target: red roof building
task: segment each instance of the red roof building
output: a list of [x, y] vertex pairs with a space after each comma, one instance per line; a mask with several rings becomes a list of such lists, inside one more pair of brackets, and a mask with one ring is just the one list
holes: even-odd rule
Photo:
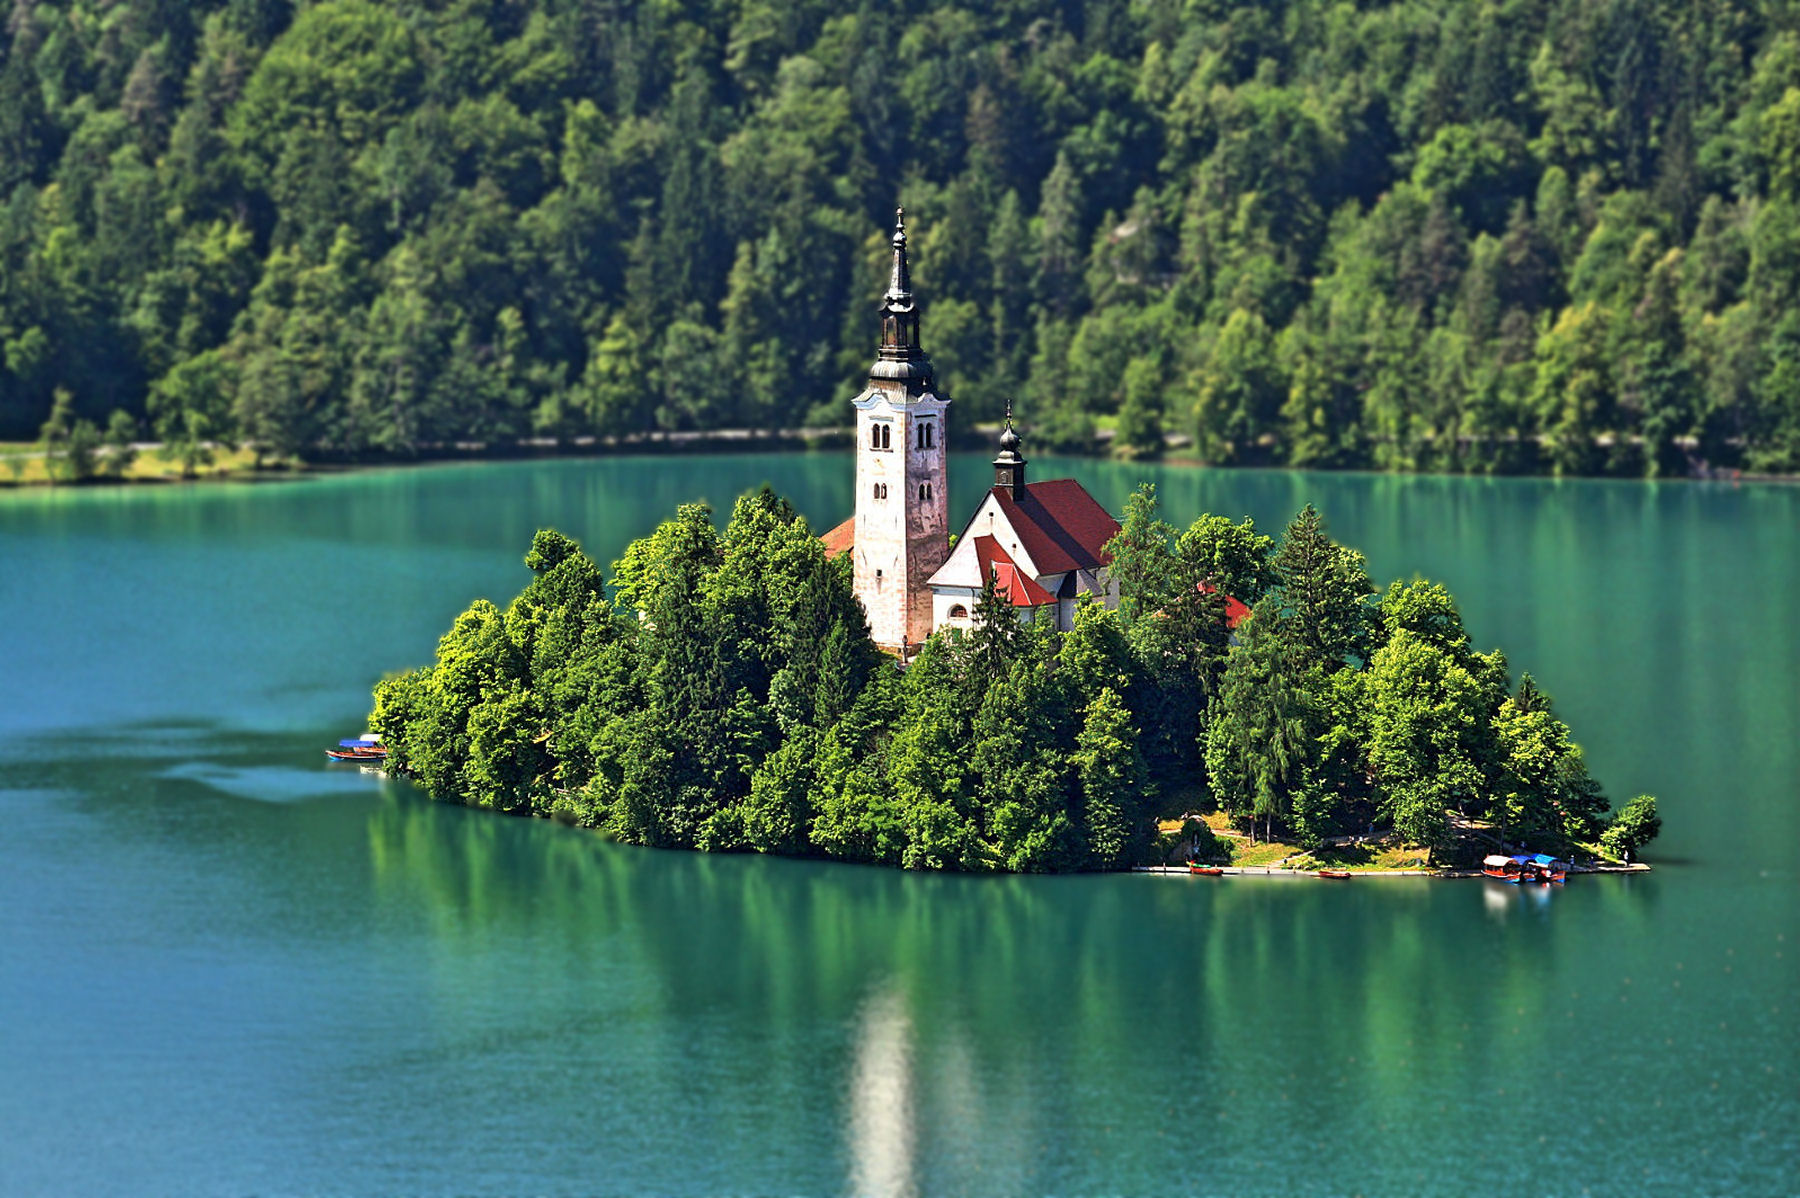
[[1008, 419], [996, 464], [996, 482], [981, 500], [946, 561], [930, 578], [935, 628], [970, 626], [975, 604], [987, 579], [993, 578], [1023, 618], [1036, 618], [1040, 612], [1055, 619], [1058, 629], [1072, 629], [1075, 602], [1083, 593], [1116, 608], [1119, 590], [1106, 572], [1111, 560], [1105, 546], [1119, 531], [1119, 523], [1073, 478], [1027, 484], [1025, 459], [1018, 453], [1020, 438]]
[[[1241, 622], [1251, 614], [1251, 609], [1234, 597], [1228, 594], [1224, 596], [1227, 627], [1232, 630], [1236, 629]], [[1202, 581], [1196, 585], [1200, 593], [1207, 594], [1220, 593], [1215, 585], [1207, 581]]]
[[830, 560], [847, 551], [853, 546], [856, 520], [854, 514], [826, 533], [820, 538], [824, 546], [826, 559]]
[[851, 557], [856, 595], [869, 619], [871, 639], [905, 659], [936, 629], [970, 625], [977, 598], [991, 580], [1025, 621], [1052, 617], [1060, 629], [1072, 628], [1075, 602], [1084, 593], [1116, 608], [1119, 588], [1109, 577], [1106, 547], [1120, 525], [1072, 478], [1029, 484], [1009, 406], [993, 484], [952, 546], [947, 469], [949, 398], [936, 393], [933, 368], [922, 347], [920, 309], [911, 287], [904, 214], [896, 211], [889, 285], [877, 307], [881, 335], [866, 389], [851, 402], [855, 411], [856, 513], [821, 537], [827, 558]]
[[1034, 608], [1048, 606], [1056, 602], [1056, 598], [1016, 565], [992, 536], [977, 536], [975, 540], [975, 555], [984, 577], [994, 577], [997, 591], [1016, 608]]

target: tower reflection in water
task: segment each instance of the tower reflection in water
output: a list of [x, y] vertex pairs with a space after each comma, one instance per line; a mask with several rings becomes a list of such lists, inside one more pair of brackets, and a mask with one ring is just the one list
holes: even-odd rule
[[915, 1142], [912, 1026], [899, 993], [891, 988], [872, 994], [860, 1011], [851, 1084], [848, 1129], [853, 1169], [852, 1192], [870, 1195], [910, 1194], [916, 1191], [914, 1172]]

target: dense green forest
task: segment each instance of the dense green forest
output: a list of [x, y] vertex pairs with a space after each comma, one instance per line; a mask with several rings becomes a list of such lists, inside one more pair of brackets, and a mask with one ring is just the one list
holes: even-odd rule
[[926, 343], [966, 428], [1016, 395], [1042, 443], [1091, 448], [1098, 421], [1124, 453], [1160, 450], [1165, 432], [1190, 435], [1206, 460], [1419, 469], [1657, 473], [1713, 466], [1800, 470], [1800, 10], [1765, 0], [1269, 0], [911, 0], [323, 0], [13, 0], [0, 45], [0, 436], [33, 437], [62, 391], [95, 427], [120, 408], [168, 441], [242, 440], [273, 454], [407, 453], [445, 441], [838, 423], [871, 355], [882, 246], [896, 199], [911, 212]]
[[[610, 581], [566, 536], [540, 531], [525, 561], [535, 577], [505, 610], [478, 599], [440, 640], [435, 664], [379, 683], [370, 723], [389, 745], [389, 764], [447, 801], [560, 819], [644, 845], [808, 855], [936, 869], [1043, 871], [1119, 868], [1166, 854], [1155, 820], [1215, 803], [1244, 826], [1314, 845], [1333, 833], [1391, 826], [1406, 843], [1437, 849], [1452, 842], [1451, 811], [1494, 821], [1505, 835], [1601, 842], [1622, 854], [1655, 834], [1654, 800], [1641, 795], [1615, 819], [1564, 725], [1528, 675], [1512, 688], [1502, 654], [1474, 652], [1450, 594], [1434, 583], [1395, 583], [1377, 599], [1359, 554], [1334, 544], [1309, 506], [1276, 543], [1245, 522], [1205, 516], [1181, 533], [1159, 519], [1153, 489], [1143, 489], [1111, 547], [1123, 597], [1117, 612], [1085, 599], [1067, 635], [1047, 621], [1023, 622], [990, 580], [971, 631], [940, 630], [904, 672], [872, 645], [844, 554], [833, 562], [792, 507], [766, 489], [739, 500], [722, 534], [703, 505], [688, 505], [613, 563]], [[1224, 592], [1254, 604], [1234, 634], [1227, 627]]]

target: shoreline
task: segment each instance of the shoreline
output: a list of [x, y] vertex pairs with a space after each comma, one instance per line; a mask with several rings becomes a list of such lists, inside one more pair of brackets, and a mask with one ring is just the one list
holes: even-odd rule
[[[84, 488], [293, 481], [320, 475], [443, 464], [509, 463], [553, 459], [596, 459], [614, 456], [652, 456], [671, 453], [751, 451], [809, 453], [848, 444], [850, 429], [844, 426], [810, 428], [693, 430], [568, 439], [528, 438], [502, 445], [475, 441], [434, 444], [411, 454], [329, 455], [277, 466], [212, 468], [187, 478], [174, 473], [62, 481], [43, 477], [10, 477], [0, 468], [0, 491], [63, 487]], [[1209, 463], [1182, 453], [1176, 446], [1176, 453], [1129, 459], [1131, 464], [1194, 469], [1261, 470], [1392, 477], [1581, 480], [1634, 483], [1748, 483], [1793, 485], [1800, 482], [1800, 474], [1724, 471], [1653, 478], [1602, 474], [1563, 475], [1547, 472], [1505, 474], [1441, 471], [1395, 471], [1363, 466], [1334, 468], [1292, 466], [1270, 463]], [[988, 446], [986, 434], [999, 426], [981, 425], [950, 445], [953, 452], [971, 452]], [[1099, 462], [1125, 462], [1106, 453], [1103, 444], [1096, 453], [1062, 452], [1054, 456]], [[0, 461], [42, 461], [41, 449], [0, 452]], [[142, 442], [132, 447], [141, 456], [163, 452], [162, 442]]]
[[[1424, 877], [1448, 879], [1480, 878], [1487, 876], [1479, 869], [1359, 869], [1353, 867], [1328, 867], [1345, 870], [1353, 877]], [[1285, 867], [1237, 866], [1208, 866], [1220, 870], [1220, 876], [1265, 876], [1311, 878], [1317, 880], [1343, 880], [1321, 878], [1319, 870], [1298, 869]], [[1608, 863], [1589, 866], [1570, 866], [1569, 876], [1591, 874], [1637, 874], [1650, 872], [1652, 868], [1648, 863], [1636, 862], [1626, 865]], [[1164, 876], [1210, 876], [1192, 874], [1187, 866], [1135, 866], [1128, 872]]]

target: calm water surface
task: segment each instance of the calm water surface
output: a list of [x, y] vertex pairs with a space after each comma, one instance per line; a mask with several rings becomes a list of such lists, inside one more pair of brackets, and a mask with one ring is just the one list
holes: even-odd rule
[[[850, 465], [832, 456], [579, 461], [392, 471], [259, 486], [0, 494], [0, 1190], [9, 1193], [960, 1192], [1470, 1193], [1527, 1171], [1541, 1193], [1800, 1193], [1800, 489], [1160, 470], [1038, 460], [1036, 478], [1074, 472], [1115, 511], [1139, 479], [1158, 480], [1173, 518], [1248, 513], [1271, 532], [1310, 499], [1383, 578], [1425, 574], [1456, 591], [1473, 634], [1550, 689], [1612, 795], [1657, 792], [1666, 824], [1648, 878], [1580, 879], [1552, 895], [1475, 882], [936, 877], [806, 862], [666, 853], [609, 846], [587, 833], [426, 803], [404, 786], [324, 765], [321, 746], [360, 729], [370, 684], [385, 670], [428, 660], [436, 637], [474, 596], [506, 600], [528, 577], [519, 561], [536, 527], [558, 525], [604, 562], [683, 501], [773, 482], [823, 528], [849, 510]], [[972, 456], [954, 463], [955, 510], [971, 508], [988, 467]]]

